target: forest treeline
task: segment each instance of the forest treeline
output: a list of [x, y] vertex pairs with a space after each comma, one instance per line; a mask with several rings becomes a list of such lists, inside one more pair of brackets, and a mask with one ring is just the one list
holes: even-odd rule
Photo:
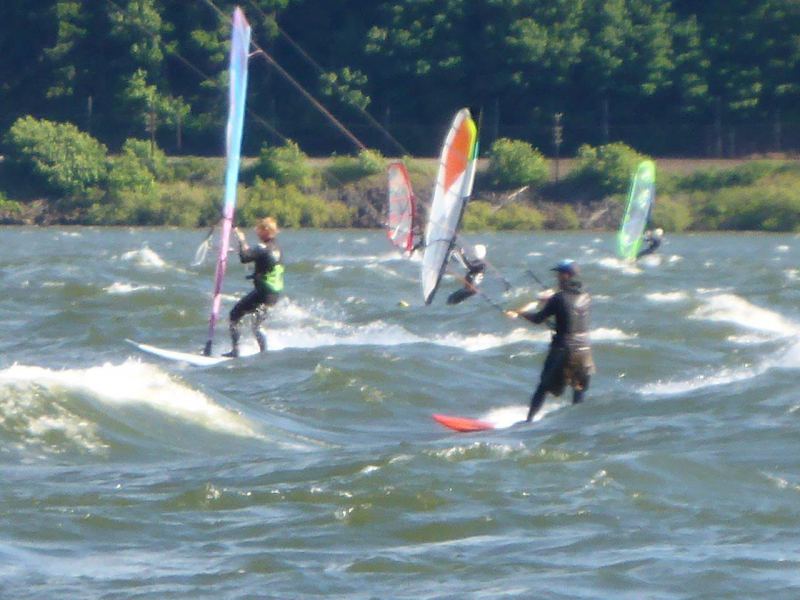
[[[498, 138], [524, 139], [547, 155], [574, 155], [580, 145], [622, 141], [650, 155], [726, 156], [800, 149], [800, 3], [793, 0], [395, 0], [239, 0], [253, 27], [253, 40], [265, 53], [252, 56], [243, 152], [255, 156], [265, 144], [279, 145], [289, 137], [308, 154], [352, 153], [357, 148], [297, 89], [300, 85], [367, 146], [390, 155], [435, 155], [454, 110], [466, 105], [482, 116], [481, 142], [486, 149]], [[0, 4], [0, 130], [6, 131], [23, 115], [73, 124], [119, 153], [126, 139], [151, 137], [169, 154], [221, 155], [226, 111], [226, 70], [230, 15], [235, 3], [218, 0], [9, 0]], [[554, 142], [555, 115], [562, 127], [560, 148]], [[275, 62], [294, 80], [280, 75]]]

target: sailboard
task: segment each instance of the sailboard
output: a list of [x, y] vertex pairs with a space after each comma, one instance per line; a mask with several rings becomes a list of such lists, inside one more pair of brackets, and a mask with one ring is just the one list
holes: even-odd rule
[[411, 252], [414, 248], [416, 242], [415, 237], [415, 228], [417, 221], [417, 210], [416, 201], [406, 167], [402, 162], [390, 163], [387, 169], [388, 183], [388, 212], [386, 224], [387, 234], [391, 243], [402, 251]]
[[[212, 364], [226, 360], [228, 357], [212, 356], [212, 348], [215, 328], [218, 321], [221, 307], [222, 285], [226, 269], [230, 238], [234, 218], [240, 161], [247, 86], [248, 63], [251, 29], [241, 8], [237, 7], [233, 14], [229, 69], [229, 101], [226, 131], [226, 161], [225, 184], [218, 258], [215, 272], [211, 311], [209, 319], [208, 336], [202, 356], [164, 349], [127, 340], [142, 351], [168, 359], [191, 363], [200, 366]], [[194, 357], [193, 361], [188, 357]]]
[[[142, 352], [164, 359], [200, 367], [207, 366], [213, 366], [233, 359], [232, 357], [222, 356], [207, 356], [202, 354], [172, 350], [137, 342], [126, 338], [126, 342], [135, 347]], [[256, 347], [255, 349], [243, 349], [240, 353], [239, 357], [245, 357], [254, 355], [260, 353]]]
[[626, 209], [617, 237], [617, 254], [620, 259], [630, 261], [635, 260], [643, 242], [643, 234], [647, 224], [655, 197], [655, 163], [650, 160], [645, 160], [639, 164], [631, 182]]
[[452, 430], [460, 432], [473, 432], [491, 430], [495, 429], [495, 425], [486, 421], [470, 418], [439, 414], [432, 414], [433, 419], [445, 427]]
[[455, 242], [458, 229], [465, 207], [472, 190], [477, 162], [477, 128], [468, 109], [464, 108], [457, 113], [447, 135], [442, 149], [437, 177], [425, 232], [425, 247], [421, 267], [421, 278], [423, 298], [426, 305], [432, 302], [446, 268], [449, 257]]

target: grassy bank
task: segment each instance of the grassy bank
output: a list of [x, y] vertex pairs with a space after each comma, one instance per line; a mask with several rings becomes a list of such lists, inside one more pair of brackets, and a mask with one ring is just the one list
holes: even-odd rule
[[[30, 184], [30, 180], [5, 163], [0, 165], [0, 224], [105, 224], [206, 226], [218, 218], [224, 172], [223, 158], [160, 157], [146, 176], [140, 149], [110, 158], [112, 176], [105, 188], [93, 187], [79, 193], [59, 194]], [[657, 159], [657, 196], [653, 221], [668, 230], [739, 230], [800, 231], [800, 163], [795, 160], [749, 160]], [[356, 157], [337, 157], [305, 160], [300, 174], [265, 173], [263, 159], [253, 156], [243, 161], [239, 192], [239, 220], [245, 224], [264, 214], [274, 214], [284, 227], [380, 227], [385, 211], [385, 166], [387, 159], [375, 157], [374, 165]], [[625, 203], [625, 191], [601, 192], [596, 182], [576, 176], [576, 159], [559, 160], [559, 181], [555, 181], [556, 162], [546, 161], [551, 176], [540, 184], [503, 189], [491, 180], [489, 160], [481, 159], [473, 197], [463, 220], [466, 230], [616, 229]], [[435, 158], [405, 159], [418, 198], [427, 203], [434, 184], [437, 162]]]

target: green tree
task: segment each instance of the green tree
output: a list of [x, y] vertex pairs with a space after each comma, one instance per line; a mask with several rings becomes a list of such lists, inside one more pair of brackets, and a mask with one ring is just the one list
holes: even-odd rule
[[6, 137], [6, 143], [9, 149], [8, 159], [13, 166], [29, 174], [42, 184], [45, 189], [60, 196], [77, 198], [88, 195], [91, 189], [104, 183], [107, 175], [106, 160], [107, 150], [105, 146], [89, 135], [78, 130], [74, 125], [67, 123], [57, 123], [46, 120], [39, 120], [29, 116], [18, 119], [12, 126]]

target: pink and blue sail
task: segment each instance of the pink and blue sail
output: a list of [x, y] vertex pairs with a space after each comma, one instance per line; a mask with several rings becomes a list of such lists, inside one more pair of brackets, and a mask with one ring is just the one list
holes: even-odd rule
[[211, 313], [209, 320], [208, 340], [203, 354], [211, 355], [215, 328], [220, 315], [222, 285], [226, 269], [230, 234], [233, 227], [241, 152], [247, 85], [248, 63], [251, 29], [241, 8], [237, 7], [233, 15], [229, 75], [229, 107], [226, 131], [226, 163], [225, 186], [219, 254], [216, 269]]

